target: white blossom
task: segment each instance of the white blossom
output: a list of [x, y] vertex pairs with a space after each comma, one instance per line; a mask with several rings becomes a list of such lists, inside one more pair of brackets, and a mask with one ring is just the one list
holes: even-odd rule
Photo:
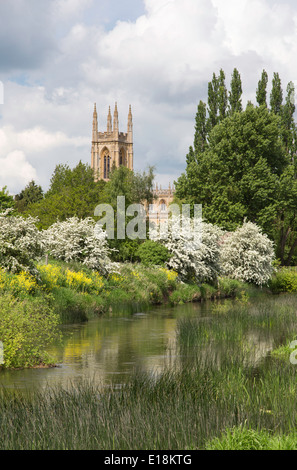
[[108, 245], [106, 232], [99, 226], [95, 222], [92, 218], [79, 219], [75, 216], [62, 222], [56, 222], [46, 230], [42, 231], [47, 251], [55, 258], [63, 260], [67, 262], [72, 261], [77, 261], [81, 262], [91, 269], [97, 270], [104, 275], [115, 270], [116, 266], [111, 261], [109, 257], [111, 251]]
[[24, 218], [20, 216], [16, 216], [10, 215], [12, 210], [8, 210], [0, 214], [0, 266], [4, 269], [13, 273], [17, 273], [21, 271], [26, 271], [36, 275], [37, 271], [34, 264], [34, 261], [40, 258], [44, 252], [44, 244], [41, 235], [36, 226], [37, 219], [32, 217]]
[[256, 224], [249, 222], [245, 222], [242, 227], [237, 228], [234, 232], [229, 233], [222, 239], [220, 264], [223, 275], [246, 282], [249, 282], [261, 286], [266, 284], [270, 278], [274, 269], [272, 264], [275, 257], [273, 243], [266, 235], [262, 233], [260, 228]]
[[168, 225], [168, 229], [166, 235], [163, 239], [159, 237], [158, 230], [151, 232], [151, 238], [159, 240], [169, 251], [172, 256], [167, 264], [169, 268], [175, 270], [183, 281], [195, 281], [199, 283], [215, 281], [219, 273], [220, 268], [219, 263], [220, 256], [219, 247], [219, 240], [223, 233], [221, 229], [216, 226], [204, 222], [200, 222], [199, 227], [199, 233], [195, 232], [195, 227], [193, 219], [189, 219], [188, 223], [180, 224], [180, 217], [173, 217]]

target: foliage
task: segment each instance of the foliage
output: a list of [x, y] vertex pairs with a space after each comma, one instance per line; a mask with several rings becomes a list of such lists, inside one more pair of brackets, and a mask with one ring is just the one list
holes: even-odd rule
[[104, 202], [112, 205], [115, 210], [117, 207], [117, 196], [125, 196], [125, 208], [132, 204], [148, 203], [152, 203], [154, 198], [153, 193], [153, 189], [154, 171], [153, 167], [149, 167], [148, 172], [138, 173], [129, 169], [124, 166], [117, 167], [119, 168], [114, 167], [111, 172], [110, 176], [110, 180], [106, 185], [104, 191]]
[[38, 202], [43, 199], [43, 192], [42, 187], [36, 184], [34, 180], [32, 180], [20, 193], [15, 196], [15, 205], [18, 212], [25, 212], [31, 204]]
[[169, 252], [166, 247], [159, 243], [152, 240], [147, 240], [141, 244], [136, 252], [136, 257], [138, 257], [143, 265], [164, 265], [165, 262], [168, 262], [170, 257]]
[[283, 267], [275, 272], [271, 278], [269, 282], [269, 286], [270, 290], [274, 293], [289, 292], [297, 292], [297, 271], [292, 268], [287, 268]]
[[19, 273], [22, 271], [29, 272], [34, 275], [37, 274], [34, 262], [42, 256], [44, 252], [44, 247], [40, 233], [36, 226], [37, 220], [31, 217], [25, 219], [19, 216], [13, 216], [9, 215], [9, 210], [0, 214], [0, 266], [6, 270], [15, 273]]
[[51, 226], [46, 230], [42, 231], [42, 235], [46, 249], [52, 257], [63, 260], [67, 262], [72, 260], [79, 261], [89, 268], [96, 270], [105, 275], [114, 270], [114, 266], [110, 260], [110, 250], [107, 243], [106, 232], [91, 218], [86, 218], [81, 220], [76, 217], [72, 217], [62, 222], [57, 222]]
[[223, 275], [245, 282], [249, 282], [260, 286], [267, 284], [273, 272], [274, 249], [273, 244], [266, 235], [262, 233], [258, 226], [250, 222], [245, 222], [242, 227], [237, 228], [235, 232], [226, 234], [222, 239], [222, 243], [220, 253], [220, 264]]
[[14, 207], [14, 201], [13, 196], [10, 195], [8, 190], [6, 186], [4, 186], [0, 192], [0, 212], [2, 212], [6, 210]]
[[206, 450], [274, 450], [283, 450], [296, 449], [296, 440], [295, 436], [286, 436], [274, 434], [265, 429], [259, 430], [251, 429], [244, 425], [242, 426], [234, 427], [231, 429], [226, 429], [221, 437], [213, 439], [206, 444]]
[[26, 213], [39, 218], [39, 228], [46, 229], [54, 223], [58, 221], [64, 221], [69, 218], [73, 217], [84, 218], [93, 217], [96, 206], [101, 202], [103, 189], [106, 183], [102, 180], [96, 182], [94, 178], [94, 171], [89, 165], [79, 162], [77, 166], [72, 169], [67, 165], [57, 165], [52, 176], [49, 189], [45, 194], [43, 199], [29, 206]]
[[8, 294], [0, 296], [0, 338], [4, 347], [4, 368], [13, 368], [35, 366], [43, 363], [47, 363], [51, 360], [44, 350], [53, 342], [61, 337], [57, 329], [59, 322], [57, 315], [48, 307], [44, 301], [37, 300], [28, 302], [27, 300], [20, 301]]
[[175, 271], [179, 274], [181, 280], [185, 282], [195, 282], [199, 283], [208, 282], [216, 282], [219, 271], [219, 239], [223, 233], [221, 229], [213, 225], [202, 222], [200, 227], [196, 230], [193, 219], [181, 223], [180, 217], [174, 217], [169, 221], [167, 235], [163, 239], [161, 232], [156, 229], [151, 235], [152, 239], [160, 241], [167, 249], [171, 256], [166, 266]]
[[[281, 81], [278, 73], [274, 72], [269, 107], [267, 103], [267, 93], [268, 75], [264, 69], [256, 92], [257, 107], [249, 101], [245, 110], [242, 109], [241, 100], [242, 87], [239, 72], [234, 69], [231, 81], [231, 90], [228, 96], [228, 112], [218, 114], [220, 93], [225, 96], [224, 73], [220, 71], [220, 78], [213, 75], [213, 80], [209, 84], [208, 117], [205, 112], [205, 105], [200, 101], [196, 117], [194, 143], [186, 157], [187, 168], [175, 184], [176, 188], [175, 198], [186, 203], [203, 205], [205, 220], [218, 225], [227, 230], [234, 230], [246, 219], [259, 225], [274, 242], [277, 256], [283, 265], [290, 265], [296, 261], [295, 255], [297, 247], [296, 178], [297, 131], [294, 119], [295, 106], [294, 101], [295, 90], [293, 82], [287, 84], [287, 93], [284, 99]], [[204, 122], [211, 123], [205, 135]]]

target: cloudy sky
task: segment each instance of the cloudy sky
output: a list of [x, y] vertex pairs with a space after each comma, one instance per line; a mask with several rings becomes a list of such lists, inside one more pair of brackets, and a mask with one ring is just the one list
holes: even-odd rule
[[[21, 190], [32, 178], [47, 189], [51, 175], [57, 163], [66, 163], [73, 167], [81, 160], [90, 163], [92, 116], [95, 101], [97, 105], [100, 132], [106, 130], [108, 107], [118, 103], [120, 131], [126, 131], [129, 104], [132, 105], [134, 128], [134, 165], [136, 170], [144, 170], [151, 164], [156, 167], [157, 180], [164, 188], [184, 171], [186, 154], [193, 141], [194, 120], [199, 100], [207, 101], [207, 82], [222, 68], [226, 74], [228, 87], [233, 68], [238, 68], [242, 78], [245, 102], [250, 99], [255, 103], [255, 91], [263, 68], [268, 72], [270, 84], [274, 72], [280, 72], [284, 91], [289, 81], [297, 82], [297, 3], [293, 0], [0, 0], [0, 80], [3, 84], [4, 103], [0, 105], [0, 187], [7, 185], [12, 194]], [[0, 103], [2, 94], [0, 83]]]

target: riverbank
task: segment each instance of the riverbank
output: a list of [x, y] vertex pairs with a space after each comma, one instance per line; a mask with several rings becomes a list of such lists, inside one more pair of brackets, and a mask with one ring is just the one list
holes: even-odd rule
[[146, 267], [140, 264], [118, 264], [118, 270], [106, 278], [78, 263], [67, 263], [50, 259], [48, 264], [37, 264], [39, 275], [37, 279], [27, 273], [11, 274], [0, 271], [0, 337], [4, 347], [4, 363], [0, 367], [11, 368], [52, 366], [55, 360], [46, 353], [49, 346], [60, 339], [59, 325], [84, 322], [96, 316], [112, 312], [116, 313], [126, 307], [133, 313], [149, 308], [154, 305], [168, 304], [172, 306], [190, 302], [200, 302], [206, 300], [244, 296], [247, 291], [251, 291], [252, 287], [228, 278], [220, 278], [216, 287], [206, 284], [199, 286], [195, 284], [187, 284], [180, 282], [176, 273], [161, 267]]

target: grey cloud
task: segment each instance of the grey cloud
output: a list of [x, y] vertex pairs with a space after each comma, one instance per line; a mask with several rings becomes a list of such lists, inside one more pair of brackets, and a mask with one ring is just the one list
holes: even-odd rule
[[51, 0], [12, 0], [14, 1], [0, 1], [0, 72], [19, 70], [28, 70], [39, 66], [48, 58], [51, 51], [55, 48], [55, 44], [52, 17], [50, 13]]

